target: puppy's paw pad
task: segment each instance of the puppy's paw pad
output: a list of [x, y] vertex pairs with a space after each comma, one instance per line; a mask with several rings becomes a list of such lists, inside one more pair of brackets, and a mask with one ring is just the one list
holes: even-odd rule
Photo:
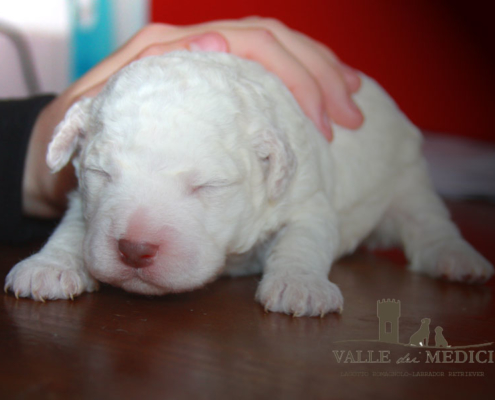
[[9, 273], [6, 278], [5, 289], [13, 291], [17, 297], [30, 297], [39, 301], [59, 299], [72, 299], [77, 296], [86, 291], [95, 291], [98, 287], [98, 283], [85, 271], [71, 266], [72, 261], [68, 261], [64, 263], [56, 259], [51, 259], [41, 255], [35, 255], [18, 263]]
[[277, 276], [278, 275], [265, 275], [258, 288], [256, 295], [256, 299], [264, 306], [266, 311], [280, 312], [295, 316], [322, 316], [329, 312], [342, 312], [343, 306], [343, 298], [339, 288], [335, 284], [320, 276], [299, 274]]
[[462, 239], [458, 239], [440, 243], [430, 247], [423, 251], [420, 257], [414, 261], [412, 269], [417, 271], [424, 272], [434, 277], [438, 277], [446, 280], [470, 283], [482, 283], [488, 280], [494, 273], [494, 269], [492, 265], [469, 244]]

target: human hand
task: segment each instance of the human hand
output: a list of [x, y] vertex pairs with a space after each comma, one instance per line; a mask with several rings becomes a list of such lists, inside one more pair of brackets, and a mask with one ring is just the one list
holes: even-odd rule
[[165, 32], [176, 35], [213, 31], [222, 34], [227, 40], [230, 52], [244, 58], [255, 60], [280, 77], [285, 84], [292, 92], [302, 108], [329, 141], [333, 138], [329, 120], [351, 129], [357, 129], [363, 122], [363, 116], [350, 95], [360, 88], [360, 77], [356, 71], [342, 63], [328, 47], [303, 34], [288, 27], [281, 22], [270, 18], [251, 17], [240, 20], [215, 21], [193, 26], [177, 27], [166, 25], [151, 25], [150, 38], [154, 35], [159, 36]]
[[[334, 53], [324, 45], [295, 30], [290, 29], [279, 21], [266, 18], [251, 17], [240, 20], [232, 20], [216, 21], [187, 26], [175, 26], [167, 24], [152, 24], [144, 28], [122, 48], [108, 59], [98, 69], [88, 74], [87, 82], [97, 80], [104, 82], [112, 74], [132, 60], [150, 55], [157, 55], [169, 51], [170, 41], [183, 40], [187, 41], [196, 35], [206, 35], [198, 47], [204, 50], [221, 51], [228, 51], [241, 57], [255, 60], [279, 76], [295, 97], [307, 115], [328, 139], [332, 140], [332, 133], [328, 121], [332, 120], [337, 124], [353, 129], [357, 128], [363, 123], [363, 116], [353, 101], [351, 94], [360, 88], [360, 76], [352, 69], [341, 62]], [[80, 88], [88, 88], [86, 82], [81, 82]]]
[[28, 150], [23, 187], [23, 207], [26, 214], [39, 217], [55, 217], [61, 215], [66, 206], [66, 193], [76, 185], [72, 165], [55, 175], [51, 174], [45, 162], [46, 150], [56, 125], [60, 122], [70, 106], [82, 96], [92, 96], [98, 93], [111, 75], [132, 61], [148, 56], [161, 54], [180, 49], [215, 51], [228, 51], [239, 56], [257, 61], [279, 76], [294, 95], [305, 112], [330, 141], [332, 137], [329, 119], [349, 128], [358, 128], [363, 120], [362, 115], [351, 99], [351, 93], [357, 91], [361, 83], [358, 74], [340, 62], [336, 56], [325, 46], [275, 20], [258, 18], [247, 18], [242, 20], [228, 20], [181, 27], [164, 24], [153, 24], [144, 28], [123, 46], [87, 73], [48, 105], [41, 113], [35, 125]]

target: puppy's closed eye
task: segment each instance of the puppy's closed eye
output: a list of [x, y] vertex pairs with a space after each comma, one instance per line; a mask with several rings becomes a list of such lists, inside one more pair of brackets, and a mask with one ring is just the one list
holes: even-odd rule
[[97, 168], [86, 168], [83, 173], [84, 179], [82, 185], [83, 190], [96, 194], [106, 188], [112, 181], [112, 176], [107, 172], [101, 169]]
[[235, 182], [231, 182], [227, 180], [220, 179], [216, 180], [208, 181], [204, 183], [200, 184], [193, 184], [191, 187], [191, 194], [195, 195], [208, 194], [215, 194], [215, 192], [219, 192], [223, 189], [229, 188], [235, 184]]
[[87, 167], [86, 172], [99, 177], [107, 180], [110, 181], [112, 180], [112, 176], [107, 172], [101, 169], [93, 168], [88, 168]]

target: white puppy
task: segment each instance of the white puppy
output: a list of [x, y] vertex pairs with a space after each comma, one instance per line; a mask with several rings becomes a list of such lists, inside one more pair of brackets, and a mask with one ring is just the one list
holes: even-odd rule
[[374, 80], [362, 75], [362, 87], [354, 99], [365, 115], [365, 124], [356, 132], [334, 125], [335, 140], [328, 144], [279, 79], [255, 63], [228, 54], [177, 52], [134, 62], [113, 77], [96, 99], [83, 99], [69, 110], [63, 122], [57, 128], [46, 159], [55, 173], [74, 156], [80, 187], [71, 197], [70, 206], [59, 227], [41, 251], [16, 265], [7, 276], [6, 287], [20, 296], [37, 300], [67, 298], [98, 289], [97, 280], [121, 287], [127, 291], [151, 295], [187, 291], [200, 287], [222, 274], [239, 275], [264, 271], [255, 297], [269, 311], [312, 316], [343, 309], [341, 290], [327, 279], [332, 261], [354, 250], [363, 241], [372, 246], [404, 245], [412, 270], [456, 281], [484, 281], [493, 274], [493, 267], [462, 238], [430, 184], [421, 151], [421, 135]]

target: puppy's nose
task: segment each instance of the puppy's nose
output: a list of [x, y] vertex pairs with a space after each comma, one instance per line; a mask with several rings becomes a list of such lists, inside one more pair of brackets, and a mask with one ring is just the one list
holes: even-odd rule
[[135, 242], [125, 239], [119, 239], [118, 242], [118, 247], [122, 261], [126, 264], [132, 267], [136, 268], [140, 268], [148, 266], [152, 264], [155, 257], [158, 251], [159, 246], [151, 243], [143, 242]]

